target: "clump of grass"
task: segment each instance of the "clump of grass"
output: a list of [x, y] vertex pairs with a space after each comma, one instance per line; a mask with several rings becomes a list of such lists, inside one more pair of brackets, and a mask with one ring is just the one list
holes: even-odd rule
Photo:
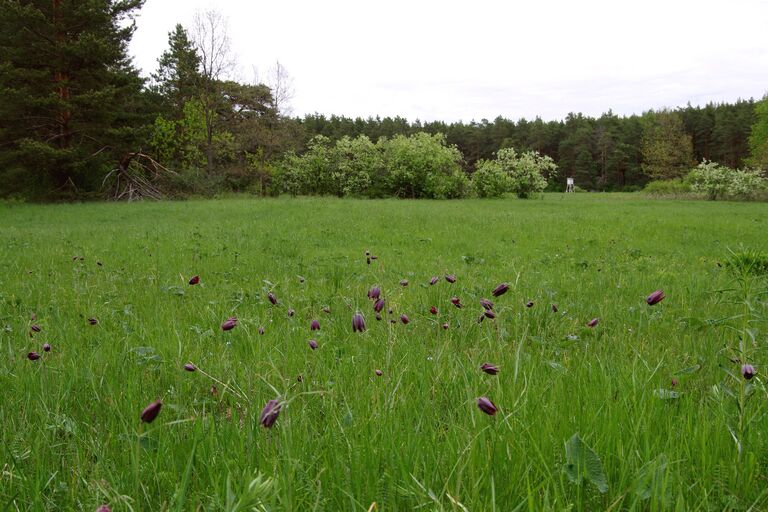
[[766, 252], [754, 249], [743, 248], [736, 251], [731, 250], [729, 255], [725, 262], [727, 268], [738, 276], [748, 275], [757, 276], [763, 276], [768, 275], [768, 253]]

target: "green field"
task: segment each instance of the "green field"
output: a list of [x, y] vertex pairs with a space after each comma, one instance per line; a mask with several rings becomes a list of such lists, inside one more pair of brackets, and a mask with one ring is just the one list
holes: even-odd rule
[[[369, 201], [321, 199], [239, 199], [159, 203], [46, 205], [0, 204], [0, 396], [1, 438], [0, 510], [93, 510], [106, 503], [115, 511], [212, 510], [556, 510], [768, 510], [767, 367], [768, 285], [759, 272], [740, 272], [728, 262], [745, 249], [768, 251], [768, 204], [646, 200], [636, 195], [547, 195], [543, 200]], [[478, 322], [480, 303], [499, 283], [509, 283], [509, 292], [494, 299], [496, 318]], [[271, 430], [258, 423], [263, 406], [276, 397], [284, 404]], [[366, 295], [371, 286], [380, 286], [387, 305], [379, 322]], [[141, 423], [141, 410], [158, 398], [164, 404], [155, 422]], [[485, 395], [499, 408], [495, 417], [484, 414], [475, 403]], [[357, 310], [365, 316], [367, 331], [352, 333], [352, 317]], [[740, 376], [741, 362], [753, 363], [758, 375], [748, 382]], [[651, 307], [644, 298], [662, 288], [667, 299]], [[479, 370], [486, 361], [501, 368], [495, 377]], [[231, 315], [239, 320], [228, 333], [219, 327]], [[189, 277], [200, 274], [200, 285], [188, 286]], [[31, 350], [43, 355], [37, 362], [26, 358]], [[310, 332], [311, 320], [318, 319], [322, 329]], [[276, 306], [266, 299], [270, 290], [279, 298]], [[379, 257], [366, 264], [366, 250]], [[199, 371], [183, 371], [191, 361]], [[442, 278], [455, 273], [454, 285]]]

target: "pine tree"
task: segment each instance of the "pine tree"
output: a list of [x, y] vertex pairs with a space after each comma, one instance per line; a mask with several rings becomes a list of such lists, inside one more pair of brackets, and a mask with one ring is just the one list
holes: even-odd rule
[[6, 193], [33, 192], [39, 194], [71, 192], [81, 193], [98, 189], [105, 173], [136, 140], [136, 131], [144, 101], [140, 94], [143, 82], [127, 56], [127, 47], [134, 30], [132, 16], [145, 0], [101, 0], [85, 2], [65, 2], [61, 0], [0, 0], [0, 148], [0, 189]]
[[183, 116], [183, 111], [185, 103], [195, 98], [198, 94], [201, 83], [200, 66], [200, 57], [186, 30], [181, 24], [177, 24], [172, 32], [168, 33], [168, 42], [169, 48], [163, 53], [158, 61], [158, 71], [152, 75], [154, 87], [166, 100], [174, 118], [179, 119]]

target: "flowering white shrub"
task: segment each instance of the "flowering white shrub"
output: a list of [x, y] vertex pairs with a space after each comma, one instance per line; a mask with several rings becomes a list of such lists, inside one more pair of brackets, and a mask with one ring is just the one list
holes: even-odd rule
[[766, 188], [766, 179], [762, 177], [760, 170], [736, 170], [715, 162], [704, 160], [694, 169], [689, 174], [686, 181], [690, 182], [692, 191], [706, 194], [710, 200], [728, 196], [735, 197], [749, 197]]
[[558, 167], [550, 157], [541, 155], [535, 151], [529, 151], [518, 155], [513, 148], [505, 148], [498, 151], [496, 161], [502, 170], [510, 176], [510, 191], [514, 192], [519, 198], [527, 198], [536, 193], [542, 192], [547, 186], [547, 176], [553, 176]]

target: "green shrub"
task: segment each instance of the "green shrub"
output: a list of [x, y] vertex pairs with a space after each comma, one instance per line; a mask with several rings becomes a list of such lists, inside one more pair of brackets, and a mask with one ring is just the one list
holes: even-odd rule
[[447, 145], [445, 136], [441, 134], [432, 135], [422, 132], [408, 137], [398, 135], [390, 139], [381, 138], [376, 145], [382, 150], [383, 160], [387, 171], [386, 180], [388, 194], [399, 197], [422, 198], [433, 198], [456, 197], [469, 182], [462, 178], [463, 171], [460, 165], [463, 156], [456, 147]]
[[692, 190], [690, 184], [686, 181], [677, 177], [676, 179], [664, 180], [655, 180], [650, 182], [644, 187], [643, 192], [650, 195], [657, 196], [664, 196], [679, 197], [691, 195]]
[[504, 172], [498, 162], [494, 161], [480, 160], [476, 165], [476, 169], [472, 177], [473, 186], [478, 196], [482, 198], [491, 197], [500, 197], [511, 189], [512, 181], [508, 173]]

